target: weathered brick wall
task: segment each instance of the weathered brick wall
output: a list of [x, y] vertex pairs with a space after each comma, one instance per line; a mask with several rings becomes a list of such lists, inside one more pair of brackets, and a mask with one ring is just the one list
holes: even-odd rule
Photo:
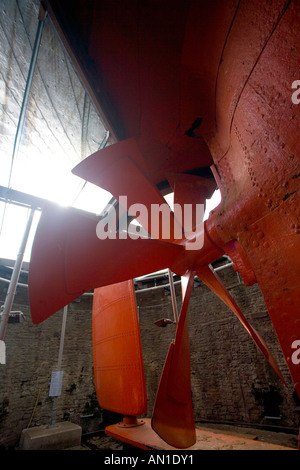
[[[21, 310], [27, 318], [23, 323], [8, 324], [5, 337], [6, 349], [6, 365], [0, 365], [0, 447], [18, 443], [21, 431], [29, 425], [33, 426], [50, 424], [53, 406], [53, 400], [49, 395], [49, 391], [52, 371], [56, 371], [58, 359], [62, 324], [62, 311], [51, 317], [39, 325], [32, 325], [28, 304], [28, 293], [27, 288], [19, 287], [12, 310]], [[91, 309], [92, 303], [92, 297], [81, 297], [81, 301], [77, 303], [73, 302], [68, 309], [62, 364], [63, 376], [62, 394], [57, 401], [57, 421], [69, 420], [82, 426], [83, 432], [97, 430], [102, 422], [102, 414], [97, 402], [93, 380], [92, 335]], [[4, 301], [7, 284], [0, 283], [0, 303]]]
[[[192, 392], [195, 421], [209, 420], [220, 422], [250, 423], [260, 425], [268, 424], [292, 427], [299, 427], [299, 401], [295, 400], [292, 382], [272, 327], [258, 286], [246, 287], [242, 284], [229, 290], [250, 322], [265, 339], [277, 360], [288, 384], [286, 388], [279, 380], [238, 320], [231, 311], [202, 284], [193, 288], [189, 313], [189, 323], [191, 346]], [[44, 425], [50, 423], [53, 403], [49, 395], [51, 372], [57, 368], [62, 320], [62, 311], [51, 317], [40, 325], [33, 325], [30, 318], [27, 289], [19, 286], [12, 310], [22, 310], [27, 320], [18, 324], [8, 324], [5, 340], [7, 348], [7, 365], [0, 365], [0, 446], [17, 445], [22, 430], [28, 426]], [[62, 366], [64, 373], [62, 394], [57, 401], [57, 421], [66, 419], [81, 425], [84, 433], [102, 429], [111, 416], [100, 409], [97, 403], [93, 379], [92, 336], [92, 324], [91, 320], [92, 298], [85, 296], [69, 305], [67, 321]], [[153, 323], [163, 317], [173, 319], [171, 297], [165, 289], [157, 289], [137, 294], [148, 400], [148, 416], [151, 416], [156, 392], [163, 366], [171, 340], [175, 338], [175, 324], [160, 329]], [[227, 287], [238, 284], [236, 275], [231, 268], [219, 273]], [[7, 284], [0, 283], [0, 304], [4, 301]], [[179, 308], [181, 296], [180, 288], [177, 284], [176, 293]], [[280, 419], [270, 420], [267, 415]]]

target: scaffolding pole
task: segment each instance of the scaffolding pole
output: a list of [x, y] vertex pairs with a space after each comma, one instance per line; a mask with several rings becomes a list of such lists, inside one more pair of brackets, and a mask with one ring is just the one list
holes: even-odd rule
[[173, 279], [173, 275], [170, 269], [168, 269], [168, 274], [169, 278], [170, 288], [172, 303], [174, 318], [176, 325], [178, 324], [178, 311], [177, 306], [176, 297]]
[[56, 421], [57, 409], [57, 398], [61, 395], [62, 379], [63, 375], [62, 366], [62, 360], [63, 354], [65, 333], [66, 327], [67, 316], [68, 306], [65, 306], [63, 310], [63, 316], [61, 333], [60, 342], [58, 362], [57, 371], [52, 374], [50, 389], [49, 395], [53, 397], [53, 405], [50, 425], [47, 427], [56, 427], [57, 425]]
[[[30, 232], [35, 211], [34, 209], [31, 209], [27, 222], [24, 233], [18, 253], [15, 264], [13, 270], [6, 297], [2, 312], [0, 318], [0, 334], [1, 348], [5, 348], [4, 342], [4, 338], [9, 315], [10, 314], [15, 295], [16, 290], [22, 265], [25, 251], [28, 239]], [[2, 360], [1, 363], [5, 363], [6, 362]]]

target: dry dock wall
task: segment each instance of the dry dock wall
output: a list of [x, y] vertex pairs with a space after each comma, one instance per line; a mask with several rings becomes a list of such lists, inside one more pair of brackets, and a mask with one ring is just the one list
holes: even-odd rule
[[[258, 286], [246, 287], [242, 283], [238, 284], [238, 279], [231, 267], [219, 273], [249, 321], [265, 339], [277, 360], [289, 387], [282, 384], [232, 312], [202, 284], [195, 283], [190, 304], [189, 323], [191, 347], [192, 391], [195, 420], [279, 426], [297, 428], [299, 424], [300, 410], [288, 372], [262, 298]], [[51, 419], [53, 400], [49, 395], [51, 374], [57, 367], [63, 311], [59, 312], [39, 325], [33, 325], [30, 318], [27, 287], [18, 286], [13, 311], [23, 311], [25, 322], [8, 324], [5, 340], [7, 351], [6, 365], [0, 366], [0, 449], [16, 446], [19, 441], [22, 430], [28, 427], [47, 425]], [[83, 434], [97, 431], [116, 418], [100, 408], [97, 402], [93, 379], [92, 334], [92, 296], [83, 296], [70, 304], [68, 310], [62, 365], [63, 373], [62, 395], [57, 399], [57, 421], [70, 421], [81, 426]], [[161, 318], [173, 318], [171, 298], [167, 288], [137, 293], [137, 297], [148, 400], [148, 417], [151, 413], [160, 376], [169, 345], [175, 334], [175, 325], [169, 325], [165, 328], [159, 328], [153, 323]], [[0, 305], [3, 304], [8, 284], [0, 281]], [[176, 284], [176, 297], [180, 309], [180, 286]], [[153, 286], [153, 280], [147, 286]]]

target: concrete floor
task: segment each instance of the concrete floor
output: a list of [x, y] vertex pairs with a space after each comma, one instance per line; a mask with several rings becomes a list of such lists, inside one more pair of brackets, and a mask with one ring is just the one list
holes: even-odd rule
[[[276, 432], [251, 428], [230, 426], [228, 425], [220, 425], [206, 424], [201, 426], [201, 429], [212, 431], [217, 434], [230, 434], [231, 436], [240, 437], [247, 439], [252, 439], [256, 441], [269, 443], [286, 447], [297, 449], [298, 447], [298, 437], [297, 433]], [[83, 436], [81, 446], [71, 450], [123, 450], [123, 443], [107, 435], [104, 432], [88, 437]]]

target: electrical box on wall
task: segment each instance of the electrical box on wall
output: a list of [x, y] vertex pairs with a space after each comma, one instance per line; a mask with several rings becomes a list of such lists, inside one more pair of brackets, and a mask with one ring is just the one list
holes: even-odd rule
[[23, 312], [19, 311], [11, 311], [8, 318], [8, 323], [20, 323], [24, 321], [25, 320], [25, 316], [24, 316]]

